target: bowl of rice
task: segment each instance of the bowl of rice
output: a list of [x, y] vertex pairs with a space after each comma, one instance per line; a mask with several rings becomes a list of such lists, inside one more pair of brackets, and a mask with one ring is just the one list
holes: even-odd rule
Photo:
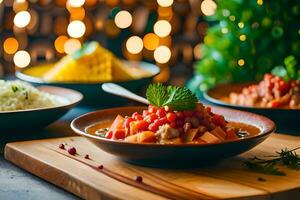
[[0, 80], [0, 130], [23, 130], [40, 129], [52, 123], [64, 115], [69, 110], [81, 101], [83, 97], [82, 94], [74, 90], [50, 86], [41, 86], [36, 88], [29, 84], [22, 81], [8, 81]]

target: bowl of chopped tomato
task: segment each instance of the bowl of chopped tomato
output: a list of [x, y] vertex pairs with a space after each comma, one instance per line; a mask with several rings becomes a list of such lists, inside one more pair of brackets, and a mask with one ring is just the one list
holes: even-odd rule
[[237, 155], [250, 149], [262, 142], [275, 130], [275, 124], [268, 118], [255, 114], [226, 108], [216, 107], [208, 107], [198, 102], [193, 110], [174, 110], [167, 106], [158, 107], [151, 105], [147, 107], [124, 107], [101, 110], [85, 114], [73, 120], [71, 124], [72, 129], [78, 134], [87, 138], [100, 149], [117, 156], [123, 160], [138, 164], [158, 167], [168, 165], [173, 165], [190, 164], [195, 165], [218, 161], [229, 157]]
[[266, 74], [261, 82], [255, 83], [232, 83], [219, 85], [207, 91], [204, 96], [208, 102], [216, 105], [248, 111], [267, 116], [276, 122], [277, 126], [280, 131], [292, 130], [299, 131], [300, 127], [297, 122], [300, 114], [300, 80], [291, 80], [287, 81], [280, 77], [270, 74]]

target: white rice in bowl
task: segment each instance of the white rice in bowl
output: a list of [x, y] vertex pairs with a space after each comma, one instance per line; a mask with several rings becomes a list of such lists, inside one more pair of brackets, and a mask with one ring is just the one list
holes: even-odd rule
[[0, 80], [0, 112], [7, 111], [25, 110], [27, 109], [44, 108], [58, 106], [62, 105], [68, 102], [68, 100], [61, 97], [44, 92], [41, 91], [29, 84], [21, 81], [8, 81]]

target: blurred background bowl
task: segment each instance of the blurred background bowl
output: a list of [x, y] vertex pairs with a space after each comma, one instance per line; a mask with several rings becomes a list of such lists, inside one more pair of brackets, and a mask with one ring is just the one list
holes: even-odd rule
[[[28, 72], [34, 68], [39, 68], [37, 73], [41, 75], [47, 71], [54, 65], [50, 64], [47, 64], [43, 66], [32, 66], [16, 72], [16, 77], [22, 80], [30, 83], [36, 86], [43, 85], [55, 86], [67, 88], [76, 90], [80, 92], [85, 96], [81, 104], [87, 106], [95, 106], [108, 107], [112, 106], [114, 107], [119, 105], [123, 105], [127, 100], [107, 93], [102, 90], [101, 86], [101, 82], [97, 83], [81, 83], [59, 82], [48, 82], [42, 79], [41, 76], [36, 76], [32, 75]], [[139, 78], [139, 79], [124, 81], [116, 81], [114, 82], [130, 90], [135, 93], [139, 93], [149, 84], [150, 84], [154, 76], [158, 75], [160, 71], [159, 67], [153, 64], [144, 62], [124, 61], [126, 65], [133, 66], [140, 68], [149, 72], [149, 76]]]
[[284, 133], [285, 132], [294, 133], [294, 132], [299, 134], [300, 127], [299, 123], [300, 109], [276, 108], [266, 108], [256, 107], [242, 106], [229, 103], [229, 93], [234, 92], [240, 93], [244, 88], [254, 83], [230, 83], [228, 84], [222, 84], [215, 87], [209, 90], [204, 93], [204, 98], [211, 104], [220, 106], [225, 107], [251, 112], [258, 114], [263, 115], [273, 120], [276, 124], [277, 130]]
[[21, 110], [13, 111], [6, 111], [0, 112], [0, 129], [2, 137], [6, 133], [15, 133], [15, 130], [19, 132], [15, 134], [24, 134], [24, 131], [33, 130], [38, 130], [43, 128], [47, 126], [60, 118], [76, 105], [82, 100], [83, 96], [82, 94], [74, 90], [57, 87], [49, 86], [41, 86], [37, 88], [41, 91], [49, 93], [57, 96], [67, 100], [64, 104], [58, 106], [54, 106], [45, 108], [41, 108]]

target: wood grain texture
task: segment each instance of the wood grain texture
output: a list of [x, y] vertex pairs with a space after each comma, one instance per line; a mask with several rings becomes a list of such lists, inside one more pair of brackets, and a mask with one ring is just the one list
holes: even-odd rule
[[[85, 199], [141, 199], [145, 200], [150, 199], [168, 199], [172, 194], [172, 199], [214, 199], [218, 198], [223, 199], [297, 199], [300, 194], [300, 172], [282, 167], [288, 176], [278, 176], [266, 175], [252, 172], [246, 169], [242, 164], [242, 159], [250, 157], [254, 155], [258, 156], [271, 155], [276, 151], [286, 147], [290, 149], [300, 146], [300, 137], [274, 134], [264, 142], [252, 150], [237, 157], [232, 158], [213, 166], [194, 169], [155, 169], [132, 165], [124, 162], [115, 157], [104, 152], [99, 149], [82, 137], [73, 137], [54, 139], [50, 139], [11, 143], [6, 145], [5, 152], [5, 158], [24, 169]], [[92, 168], [82, 162], [96, 167], [102, 165], [106, 169], [126, 178], [129, 181], [133, 181], [136, 175], [143, 176], [143, 184], [147, 185], [154, 190], [148, 190], [142, 187], [137, 187], [133, 184], [129, 184], [111, 177]], [[74, 157], [68, 155], [65, 151], [58, 148], [59, 143], [66, 143], [70, 147], [76, 147], [78, 154]], [[85, 154], [89, 154], [91, 160], [84, 159]], [[258, 177], [266, 178], [266, 181], [258, 181]]]

